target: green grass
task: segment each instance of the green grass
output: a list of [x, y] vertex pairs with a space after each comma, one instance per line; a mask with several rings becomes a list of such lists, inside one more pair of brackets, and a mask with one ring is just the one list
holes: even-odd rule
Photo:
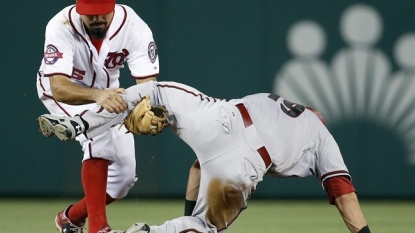
[[[284, 200], [272, 201], [250, 200], [248, 209], [244, 211], [226, 233], [278, 232], [285, 233], [348, 233], [347, 229], [335, 207], [327, 204], [327, 201]], [[30, 232], [57, 233], [53, 221], [56, 213], [76, 200], [70, 199], [56, 200], [32, 199], [0, 199], [0, 231], [12, 233]], [[109, 222], [113, 229], [126, 229], [135, 222], [145, 221], [151, 224], [161, 224], [166, 220], [181, 216], [183, 212], [183, 200], [144, 200], [124, 199], [109, 205], [107, 211]], [[361, 205], [372, 231], [376, 233], [402, 233], [415, 232], [415, 201], [361, 201]]]

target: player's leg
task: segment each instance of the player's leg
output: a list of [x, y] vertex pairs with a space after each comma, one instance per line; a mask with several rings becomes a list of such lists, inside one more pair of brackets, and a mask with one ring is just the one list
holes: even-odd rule
[[[247, 206], [247, 201], [258, 182], [262, 181], [262, 177], [265, 172], [264, 162], [259, 155], [246, 146], [246, 147], [234, 150], [235, 154], [229, 155], [224, 155], [207, 162], [201, 166], [201, 180], [197, 203], [192, 216], [186, 216], [167, 221], [158, 226], [149, 226], [144, 223], [138, 223], [132, 226], [126, 233], [166, 233], [189, 232], [217, 232], [227, 229]], [[242, 156], [247, 149], [252, 153], [249, 159]]]
[[[69, 232], [78, 233], [82, 232], [89, 211], [90, 213], [90, 218], [96, 220], [97, 216], [101, 217], [102, 225], [106, 226], [107, 225], [106, 219], [102, 219], [102, 216], [105, 216], [105, 205], [115, 200], [105, 193], [106, 181], [108, 166], [108, 160], [100, 159], [88, 159], [83, 162], [82, 169], [82, 181], [85, 194], [85, 197], [77, 203], [58, 213], [55, 219], [56, 225], [60, 232], [68, 233]], [[94, 227], [90, 220], [90, 232], [93, 232]], [[103, 212], [101, 203], [105, 203], [104, 208], [104, 214]], [[104, 198], [101, 197], [103, 193]]]
[[[85, 219], [88, 215], [88, 211], [92, 211], [89, 217], [89, 232], [96, 232], [100, 229], [108, 227], [108, 222], [106, 216], [105, 206], [120, 198], [124, 197], [135, 182], [135, 163], [134, 142], [132, 134], [126, 134], [125, 128], [120, 130], [114, 128], [110, 130], [112, 134], [112, 139], [105, 142], [105, 146], [113, 149], [115, 156], [110, 158], [113, 162], [109, 160], [96, 158], [88, 159], [84, 161], [82, 169], [82, 180], [85, 192], [85, 198], [72, 206], [66, 212], [66, 216], [71, 222], [77, 226], [83, 226]], [[93, 148], [101, 147], [100, 143], [88, 144]], [[102, 195], [105, 194], [105, 201], [102, 203]], [[116, 141], [115, 145], [110, 141]], [[98, 141], [95, 137], [94, 142]]]
[[[55, 220], [56, 228], [57, 228], [59, 232], [80, 233], [84, 232], [83, 231], [86, 220], [87, 215], [86, 212], [86, 208], [85, 201], [83, 198], [81, 201], [74, 205], [70, 205], [70, 206], [61, 211], [56, 215]], [[69, 210], [73, 209], [75, 205], [80, 206], [84, 206], [81, 208], [84, 209], [84, 213], [80, 214], [79, 218], [75, 216], [71, 217], [69, 217]]]
[[[64, 225], [62, 223], [67, 222], [64, 227], [60, 227], [61, 232], [83, 232], [79, 229], [84, 226], [86, 218], [89, 216], [89, 232], [96, 232], [100, 229], [109, 226], [106, 218], [105, 205], [112, 203], [115, 199], [108, 194], [106, 192], [107, 183], [109, 160], [101, 158], [88, 158], [82, 162], [82, 180], [85, 196], [82, 200], [59, 213], [57, 217], [57, 227]], [[101, 145], [98, 143], [87, 143], [93, 148], [97, 148]]]
[[216, 157], [200, 165], [201, 169], [200, 186], [196, 205], [192, 215], [204, 220], [209, 225], [214, 225], [218, 231], [226, 229], [232, 224], [242, 211], [247, 208], [247, 202], [252, 193], [256, 188], [257, 184], [262, 181], [266, 169], [263, 158], [259, 154], [246, 144], [240, 144], [246, 138], [232, 135], [229, 137], [219, 138], [225, 145], [224, 150], [219, 152], [221, 156]]
[[[88, 232], [95, 233], [104, 228], [109, 229], [106, 214], [106, 203], [107, 195], [106, 191], [107, 187], [108, 167], [114, 160], [115, 154], [112, 144], [111, 132], [107, 131], [91, 140], [86, 139], [83, 135], [77, 138], [83, 147], [84, 154], [84, 158], [82, 166], [82, 183], [85, 195], [85, 202], [88, 215]], [[111, 203], [113, 200], [111, 197]]]
[[46, 137], [57, 136], [60, 140], [65, 141], [74, 140], [78, 136], [84, 134], [87, 138], [92, 138], [99, 135], [115, 125], [121, 124], [129, 112], [128, 111], [118, 114], [114, 114], [110, 113], [105, 110], [101, 111], [99, 106], [96, 107], [89, 110], [78, 108], [78, 112], [73, 113], [74, 117], [62, 116], [62, 114], [44, 114], [38, 117], [37, 121], [38, 121], [41, 133]]
[[[216, 228], [212, 224], [208, 224], [204, 217], [206, 204], [207, 195], [200, 195], [198, 199], [198, 206], [196, 210], [198, 214], [197, 216], [186, 216], [166, 221], [160, 225], [154, 225], [150, 226], [145, 223], [136, 223], [127, 230], [126, 233], [166, 233], [189, 232], [216, 232]], [[209, 181], [211, 177], [207, 173], [202, 177], [206, 177], [204, 181], [202, 180], [200, 184], [201, 187], [197, 186], [197, 192], [185, 197], [197, 198], [200, 187], [200, 192], [204, 194], [204, 192], [206, 189], [207, 181]], [[197, 171], [199, 172], [202, 170], [198, 166]], [[195, 164], [199, 165], [198, 160], [196, 160], [194, 166]], [[220, 192], [218, 186], [215, 191]], [[196, 182], [199, 183], [199, 180]]]
[[133, 134], [128, 132], [124, 126], [120, 128], [117, 126], [110, 129], [112, 133], [113, 146], [115, 150], [115, 154], [114, 161], [109, 167], [107, 189], [108, 194], [115, 199], [120, 199], [126, 196], [129, 191], [133, 186], [137, 180], [136, 173], [136, 165], [135, 146]]
[[[81, 230], [84, 226], [88, 215], [87, 210], [86, 199], [85, 197], [76, 203], [59, 212], [55, 219], [57, 228], [61, 232], [65, 229], [67, 230], [64, 232], [72, 232], [68, 229], [76, 229], [75, 233], [76, 232], [82, 232], [82, 230]], [[107, 193], [106, 198], [106, 205], [110, 204], [111, 203], [115, 200], [110, 196]]]
[[189, 174], [185, 198], [185, 205], [184, 216], [191, 216], [193, 211], [196, 204], [197, 199], [199, 191], [200, 183], [200, 172], [201, 174], [199, 161], [196, 158], [196, 160], [192, 165], [190, 169]]
[[[58, 213], [55, 218], [55, 224], [60, 232], [73, 233], [82, 233], [83, 231], [87, 215], [86, 204], [85, 198], [73, 205], [71, 205]], [[55, 116], [59, 116], [63, 118], [68, 114], [74, 114], [78, 112], [82, 109], [87, 109], [93, 105], [89, 105], [73, 106], [63, 104], [58, 106], [54, 100], [50, 98], [41, 98], [42, 102], [51, 114]], [[44, 135], [48, 137], [54, 135], [55, 128], [59, 132], [66, 131], [65, 127], [54, 128], [55, 123], [57, 122], [55, 118], [51, 119], [46, 118], [42, 120], [40, 116], [38, 119], [41, 131]], [[69, 134], [73, 133], [69, 130]], [[50, 115], [49, 113], [44, 115]]]
[[107, 181], [109, 160], [97, 158], [93, 158], [84, 161], [82, 168], [82, 182], [84, 190], [86, 202], [87, 210], [89, 218], [88, 219], [89, 227], [88, 231], [93, 233], [97, 232], [102, 229], [108, 228], [108, 222], [106, 216], [105, 200], [106, 198], [106, 187]]
[[[62, 141], [74, 140], [78, 135], [85, 134], [89, 139], [99, 135], [114, 126], [122, 123], [129, 113], [136, 105], [136, 104], [142, 100], [141, 89], [145, 92], [151, 92], [151, 86], [155, 86], [153, 82], [148, 82], [140, 85], [135, 85], [127, 89], [126, 90], [127, 95], [121, 95], [128, 105], [129, 111], [127, 111], [117, 114], [110, 113], [104, 109], [103, 111], [100, 106], [94, 105], [83, 105], [86, 107], [77, 107], [72, 110], [71, 115], [75, 117], [64, 116], [67, 114], [56, 111], [50, 111], [52, 114], [43, 114], [37, 119], [40, 125], [40, 129], [44, 136], [49, 137], [55, 135]], [[54, 106], [55, 102], [48, 101], [52, 103]]]
[[[112, 128], [88, 141], [85, 137], [81, 137], [80, 141], [83, 146], [84, 154], [84, 158], [82, 170], [82, 182], [84, 190], [87, 210], [89, 227], [88, 232], [95, 233], [103, 229], [110, 230], [106, 214], [106, 204], [110, 203], [118, 198], [117, 193], [109, 192], [111, 179], [117, 179], [122, 175], [124, 171], [120, 171], [119, 176], [112, 170], [108, 167], [112, 167], [119, 162], [119, 160], [115, 145], [119, 143], [124, 145], [122, 138], [118, 138], [114, 142], [113, 134], [115, 133], [120, 135], [120, 137], [125, 137], [126, 141], [133, 136], [124, 132], [119, 132], [118, 129]], [[135, 161], [132, 162], [133, 166], [131, 170], [135, 170]], [[130, 180], [133, 183], [135, 172], [133, 176]], [[132, 147], [132, 153], [134, 153], [134, 147]], [[129, 184], [129, 188], [133, 185]], [[115, 190], [114, 188], [110, 190]]]

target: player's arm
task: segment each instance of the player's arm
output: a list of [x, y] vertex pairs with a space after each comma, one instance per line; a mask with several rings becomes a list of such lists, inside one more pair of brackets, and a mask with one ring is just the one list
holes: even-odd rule
[[185, 201], [185, 208], [184, 215], [187, 216], [191, 216], [191, 215], [196, 204], [200, 186], [200, 176], [201, 174], [199, 161], [196, 159], [194, 163], [192, 165], [190, 169], [189, 174], [186, 192]]
[[[159, 61], [156, 44], [152, 35], [151, 29], [147, 25], [141, 30], [135, 30], [131, 36], [132, 44], [129, 50], [130, 54], [127, 60], [128, 66], [131, 72], [131, 76], [136, 79], [136, 83], [139, 84], [144, 83], [150, 81], [157, 81], [157, 77], [159, 74]], [[137, 19], [135, 20], [141, 21], [141, 19]]]
[[96, 103], [107, 110], [109, 112], [114, 113], [112, 112], [119, 113], [124, 112], [127, 108], [126, 104], [119, 94], [124, 93], [124, 89], [122, 88], [109, 89], [105, 90], [86, 87], [81, 86], [74, 83], [70, 81], [68, 77], [61, 75], [56, 75], [49, 77], [50, 80], [51, 90], [54, 97], [57, 101], [72, 105], [80, 105], [92, 103]]
[[345, 194], [335, 199], [335, 204], [339, 211], [344, 221], [350, 232], [355, 233], [370, 233], [370, 230], [361, 209], [355, 192], [350, 192], [352, 193]]

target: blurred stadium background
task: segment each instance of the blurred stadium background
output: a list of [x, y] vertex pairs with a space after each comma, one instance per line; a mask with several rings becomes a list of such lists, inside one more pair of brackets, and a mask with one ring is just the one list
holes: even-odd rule
[[[161, 65], [159, 80], [171, 80], [189, 84], [212, 96], [223, 98], [236, 98], [259, 92], [274, 92], [295, 101], [319, 108], [328, 121], [328, 127], [338, 142], [369, 221], [375, 232], [414, 232], [415, 168], [415, 30], [415, 2], [411, 0], [361, 1], [344, 0], [338, 1], [309, 0], [279, 1], [222, 0], [200, 1], [125, 1], [118, 0], [133, 7], [152, 29], [158, 48]], [[54, 138], [42, 138], [35, 120], [45, 109], [37, 97], [35, 82], [36, 74], [43, 54], [44, 30], [48, 20], [64, 7], [76, 2], [72, 0], [56, 1], [30, 1], [16, 0], [3, 2], [0, 15], [3, 29], [2, 42], [3, 83], [0, 87], [3, 94], [1, 122], [3, 130], [0, 170], [0, 229], [5, 232], [46, 231], [51, 230], [53, 216], [71, 200], [82, 196], [82, 186], [80, 182], [81, 152], [77, 142], [64, 143]], [[136, 137], [138, 181], [125, 200], [107, 208], [113, 227], [125, 228], [138, 219], [157, 224], [182, 214], [182, 202], [189, 168], [195, 158], [193, 152], [170, 131], [156, 137]], [[335, 208], [326, 204], [326, 195], [315, 178], [295, 179], [275, 179], [267, 177], [253, 197], [255, 202], [229, 232], [251, 232], [260, 229], [266, 232], [346, 232]], [[121, 84], [125, 87], [134, 84], [126, 68], [122, 72]], [[169, 200], [167, 204], [158, 200]]]

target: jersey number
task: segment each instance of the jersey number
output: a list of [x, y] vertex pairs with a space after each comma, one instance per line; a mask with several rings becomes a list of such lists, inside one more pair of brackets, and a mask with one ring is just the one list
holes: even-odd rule
[[[305, 108], [304, 106], [296, 103], [291, 102], [287, 100], [283, 100], [281, 104], [280, 105], [281, 108], [284, 113], [293, 118], [295, 118], [302, 114], [304, 112]], [[275, 101], [276, 101], [281, 97], [279, 96], [274, 94], [270, 94], [268, 97]]]

